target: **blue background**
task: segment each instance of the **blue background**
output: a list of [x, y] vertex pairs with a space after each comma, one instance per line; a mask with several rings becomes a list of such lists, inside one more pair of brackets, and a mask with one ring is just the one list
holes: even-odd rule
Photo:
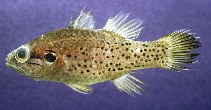
[[[211, 0], [0, 0], [0, 110], [85, 110], [112, 110], [116, 109], [123, 110], [211, 110], [211, 56]], [[196, 59], [200, 62], [189, 66], [195, 69], [188, 71], [183, 71], [179, 73], [161, 69], [148, 69], [138, 71], [138, 74], [133, 74], [147, 85], [142, 86], [146, 91], [141, 95], [137, 95], [136, 98], [132, 97], [117, 90], [115, 86], [109, 82], [94, 85], [94, 93], [87, 95], [80, 94], [60, 83], [41, 81], [35, 81], [18, 73], [17, 73], [6, 67], [5, 62], [5, 58], [8, 53], [19, 46], [32, 40], [38, 36], [57, 29], [67, 27], [71, 17], [74, 19], [84, 7], [95, 15], [96, 25], [97, 28], [102, 28], [108, 18], [114, 16], [120, 11], [127, 12], [131, 12], [130, 19], [139, 18], [144, 21], [143, 27], [145, 27], [142, 31], [140, 37], [136, 40], [148, 41], [155, 40], [163, 36], [176, 30], [185, 28], [192, 29], [192, 32], [196, 32], [198, 37], [200, 36], [204, 46], [196, 51], [202, 54]]]

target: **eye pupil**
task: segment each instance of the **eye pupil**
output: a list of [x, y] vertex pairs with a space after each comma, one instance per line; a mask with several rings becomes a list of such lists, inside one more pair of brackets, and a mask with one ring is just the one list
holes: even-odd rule
[[46, 61], [50, 62], [54, 62], [56, 60], [56, 56], [52, 54], [47, 54], [44, 56]]
[[26, 52], [23, 50], [22, 50], [18, 52], [18, 57], [21, 58], [25, 58], [26, 56]]

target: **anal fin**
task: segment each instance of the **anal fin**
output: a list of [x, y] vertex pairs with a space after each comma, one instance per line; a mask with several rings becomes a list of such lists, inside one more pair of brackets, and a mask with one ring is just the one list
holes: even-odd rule
[[140, 83], [141, 84], [145, 84], [138, 79], [134, 77], [128, 73], [129, 74], [126, 74], [116, 79], [115, 79], [112, 81], [113, 83], [120, 91], [128, 93], [130, 95], [134, 96], [134, 93], [139, 94], [141, 94], [141, 91], [144, 91], [140, 86], [135, 83], [136, 82]]
[[87, 94], [88, 94], [92, 93], [93, 89], [89, 86], [85, 85], [81, 85], [71, 84], [66, 84], [67, 86], [80, 93]]

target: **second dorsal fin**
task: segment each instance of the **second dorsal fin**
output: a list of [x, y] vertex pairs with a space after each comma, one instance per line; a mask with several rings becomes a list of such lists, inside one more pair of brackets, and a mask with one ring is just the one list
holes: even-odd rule
[[140, 32], [143, 27], [141, 27], [141, 25], [143, 22], [139, 19], [134, 19], [127, 22], [126, 21], [127, 17], [128, 19], [129, 13], [119, 13], [113, 18], [108, 19], [108, 20], [104, 28], [103, 29], [107, 31], [111, 31], [121, 35], [123, 37], [127, 39], [134, 39], [138, 37]]

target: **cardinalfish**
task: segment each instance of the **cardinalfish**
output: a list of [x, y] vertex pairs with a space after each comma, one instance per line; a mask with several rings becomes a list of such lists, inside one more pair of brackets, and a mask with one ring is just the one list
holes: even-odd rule
[[139, 19], [127, 20], [129, 13], [118, 13], [114, 18], [109, 18], [105, 26], [101, 29], [95, 29], [94, 26], [95, 22], [93, 19], [93, 15], [89, 12], [81, 11], [79, 15], [75, 20], [70, 22], [67, 28], [60, 29], [44, 34], [37, 38], [25, 44], [14, 50], [7, 55], [6, 62], [7, 66], [8, 66], [24, 75], [36, 80], [54, 81], [63, 83], [74, 90], [81, 93], [87, 94], [93, 91], [91, 85], [102, 82], [109, 81], [113, 83], [120, 91], [127, 93], [131, 95], [140, 94], [144, 91], [140, 86], [143, 82], [131, 75], [131, 70], [135, 70], [149, 68], [160, 68], [177, 71], [184, 70], [190, 70], [184, 64], [197, 62], [193, 60], [200, 54], [190, 52], [193, 50], [201, 46], [201, 42], [197, 39], [200, 37], [194, 37], [195, 34], [190, 32], [189, 30], [179, 30], [164, 36], [157, 40], [148, 42], [137, 41], [133, 40], [138, 37], [142, 27], [143, 22]]

